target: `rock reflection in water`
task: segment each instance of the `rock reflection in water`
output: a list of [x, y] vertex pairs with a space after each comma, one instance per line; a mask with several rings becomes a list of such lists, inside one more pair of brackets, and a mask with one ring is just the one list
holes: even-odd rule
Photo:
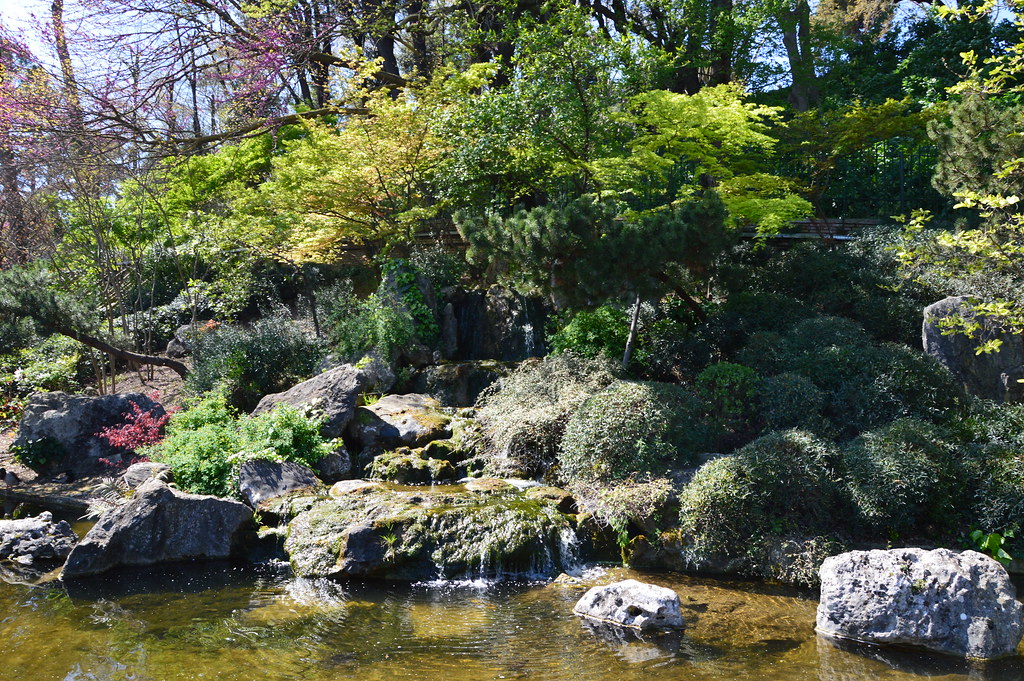
[[649, 662], [661, 658], [672, 658], [691, 659], [708, 658], [712, 656], [710, 649], [700, 650], [679, 631], [653, 632], [641, 632], [631, 628], [616, 626], [593, 620], [580, 618], [581, 625], [589, 633], [603, 642], [619, 657], [629, 663]]
[[883, 647], [817, 635], [817, 646], [819, 665], [819, 681], [862, 681], [866, 679], [920, 677], [960, 677], [972, 681], [1019, 681], [1024, 678], [1024, 660], [1018, 656], [1001, 660], [982, 662], [970, 662], [933, 653]]

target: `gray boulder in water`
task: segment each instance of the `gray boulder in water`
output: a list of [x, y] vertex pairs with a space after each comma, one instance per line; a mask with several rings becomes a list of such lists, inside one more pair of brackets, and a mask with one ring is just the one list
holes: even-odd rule
[[61, 575], [64, 580], [102, 573], [118, 566], [134, 566], [199, 559], [221, 559], [229, 557], [239, 545], [252, 520], [252, 510], [240, 502], [210, 496], [187, 494], [171, 488], [163, 481], [153, 478], [142, 484], [128, 503], [104, 514], [70, 554]]
[[681, 629], [684, 625], [680, 610], [680, 601], [676, 592], [670, 589], [629, 579], [604, 586], [590, 588], [573, 608], [575, 614], [609, 624], [643, 630], [666, 629]]
[[1022, 637], [1022, 609], [1006, 570], [993, 559], [973, 551], [958, 553], [945, 549], [928, 550], [908, 548], [891, 550], [853, 551], [826, 559], [820, 569], [821, 596], [817, 614], [817, 631], [827, 636], [869, 643], [916, 647], [972, 659], [991, 659], [1014, 654]]
[[53, 567], [64, 561], [78, 540], [70, 525], [64, 520], [54, 523], [51, 512], [44, 512], [34, 517], [15, 520], [0, 520], [0, 560], [10, 560], [21, 565], [31, 565], [48, 564]]

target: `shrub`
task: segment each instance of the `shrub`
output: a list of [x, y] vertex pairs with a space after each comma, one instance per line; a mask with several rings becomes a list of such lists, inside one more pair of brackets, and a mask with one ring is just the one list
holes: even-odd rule
[[559, 331], [549, 338], [551, 349], [557, 353], [571, 351], [585, 357], [594, 357], [602, 354], [611, 358], [619, 358], [623, 356], [628, 335], [630, 322], [625, 311], [609, 306], [603, 306], [591, 311], [579, 312]]
[[176, 483], [187, 492], [223, 496], [237, 496], [238, 469], [243, 461], [251, 459], [269, 459], [277, 461], [292, 461], [312, 466], [335, 447], [333, 442], [324, 440], [319, 433], [320, 419], [310, 417], [302, 411], [287, 405], [280, 405], [271, 411], [257, 416], [238, 419], [222, 393], [214, 392], [172, 416], [168, 424], [165, 440], [156, 445], [139, 451], [152, 460], [168, 464], [174, 472]]
[[394, 360], [400, 350], [411, 342], [416, 336], [416, 323], [409, 311], [391, 292], [382, 288], [365, 299], [358, 299], [353, 292], [351, 282], [346, 280], [337, 283], [317, 297], [323, 305], [325, 324], [332, 347], [338, 355], [348, 361], [355, 361], [374, 350], [389, 360]]
[[868, 528], [887, 531], [889, 536], [923, 530], [932, 532], [947, 531], [954, 526], [954, 517], [959, 495], [957, 481], [963, 482], [964, 476], [957, 463], [952, 446], [947, 443], [947, 435], [934, 425], [915, 419], [901, 419], [883, 428], [865, 433], [847, 445], [843, 453], [848, 475], [848, 487], [859, 514]]
[[478, 402], [478, 415], [484, 434], [482, 458], [485, 469], [494, 474], [514, 475], [535, 475], [543, 473], [555, 462], [558, 448], [568, 418], [584, 401], [613, 382], [621, 369], [618, 364], [604, 357], [584, 358], [569, 351], [522, 364], [513, 372], [484, 392]]
[[752, 417], [761, 380], [756, 371], [745, 366], [726, 362], [720, 362], [707, 367], [695, 378], [695, 394], [704, 404], [712, 418], [722, 426], [731, 429], [742, 427], [743, 423]]
[[770, 433], [741, 448], [735, 455], [712, 460], [700, 468], [680, 494], [680, 530], [690, 542], [687, 550], [693, 560], [721, 557], [747, 559], [755, 572], [765, 566], [757, 565], [765, 538], [826, 536], [843, 526], [849, 516], [850, 503], [842, 485], [842, 463], [840, 455], [831, 444], [803, 431], [791, 430]]
[[569, 419], [559, 449], [559, 474], [566, 481], [605, 481], [625, 479], [635, 474], [658, 474], [675, 465], [684, 466], [693, 462], [695, 455], [710, 445], [707, 427], [702, 423], [700, 402], [680, 386], [665, 383], [617, 381], [604, 390], [587, 399]]
[[594, 483], [578, 481], [568, 486], [581, 508], [614, 531], [620, 548], [625, 548], [630, 538], [630, 525], [642, 532], [652, 531], [671, 520], [663, 516], [675, 497], [672, 482], [666, 478], [652, 478], [647, 475], [616, 481], [612, 484]]
[[[164, 412], [162, 408], [150, 410], [143, 409], [137, 402], [131, 402], [132, 411], [124, 415], [125, 422], [119, 425], [103, 427], [95, 436], [106, 441], [112, 446], [132, 452], [144, 447], [156, 444], [163, 439], [165, 426], [176, 409]], [[159, 393], [155, 393], [150, 397], [155, 401], [159, 399]], [[158, 416], [157, 411], [163, 412]]]
[[324, 418], [314, 418], [305, 412], [289, 405], [279, 405], [272, 410], [240, 421], [238, 429], [240, 454], [245, 459], [266, 459], [295, 462], [314, 468], [319, 460], [333, 451], [335, 447], [334, 443], [324, 439], [320, 431]]
[[27, 441], [25, 445], [15, 445], [10, 448], [15, 461], [37, 472], [41, 472], [50, 464], [64, 458], [66, 453], [60, 442], [53, 438], [48, 436]]
[[264, 395], [285, 390], [295, 383], [312, 375], [324, 354], [323, 349], [318, 343], [294, 324], [284, 319], [272, 317], [260, 320], [248, 328], [222, 325], [198, 338], [194, 350], [194, 367], [186, 382], [187, 387], [196, 394], [202, 394], [219, 387], [226, 392], [230, 403], [235, 407], [250, 412]]
[[768, 429], [774, 430], [799, 427], [814, 429], [820, 422], [820, 414], [825, 402], [825, 394], [815, 386], [811, 380], [804, 376], [794, 373], [786, 372], [765, 379], [758, 388], [757, 401], [758, 405], [757, 412]]
[[54, 335], [45, 339], [37, 345], [19, 350], [12, 354], [0, 357], [0, 381], [11, 395], [23, 396], [40, 391], [65, 391], [72, 392], [80, 389], [83, 378], [86, 374], [85, 356], [82, 345], [66, 336]]

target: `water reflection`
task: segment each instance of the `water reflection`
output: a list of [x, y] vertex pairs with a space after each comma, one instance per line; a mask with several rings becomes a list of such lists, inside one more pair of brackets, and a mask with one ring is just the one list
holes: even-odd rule
[[[779, 588], [666, 575], [643, 575], [617, 570], [591, 575], [586, 585], [465, 583], [387, 584], [292, 578], [280, 563], [247, 569], [227, 563], [130, 571], [67, 586], [26, 587], [0, 584], [0, 677], [30, 681], [181, 681], [199, 679], [228, 681], [426, 679], [477, 681], [502, 678], [553, 681], [642, 681], [721, 681], [746, 678], [761, 681], [917, 681], [940, 678], [946, 681], [1010, 681], [1024, 678], [1020, 658], [984, 666], [965, 665], [945, 658], [836, 645], [816, 638], [812, 628], [816, 603], [809, 595]], [[600, 626], [572, 615], [572, 605], [595, 579], [606, 582], [634, 576], [675, 589], [683, 599], [687, 629], [664, 637]]]
[[960, 677], [974, 681], [1019, 681], [1024, 678], [1024, 658], [1016, 657], [986, 662], [968, 662], [932, 653], [889, 648], [820, 636], [816, 637], [820, 672], [819, 681], [860, 681], [864, 679], [911, 677], [922, 679], [938, 677]]

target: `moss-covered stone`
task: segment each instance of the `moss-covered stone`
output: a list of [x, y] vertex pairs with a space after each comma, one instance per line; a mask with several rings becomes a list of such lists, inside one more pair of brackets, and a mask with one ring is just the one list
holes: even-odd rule
[[414, 450], [402, 447], [376, 456], [367, 469], [368, 477], [404, 484], [425, 484], [454, 481], [459, 477], [456, 469], [449, 460], [429, 458], [422, 449]]
[[439, 576], [491, 576], [499, 574], [543, 575], [556, 574], [572, 560], [563, 549], [571, 530], [570, 519], [545, 500], [530, 499], [520, 494], [490, 496], [467, 493], [422, 493], [381, 489], [322, 502], [291, 522], [285, 546], [295, 571], [300, 576], [356, 576], [392, 579], [421, 579]]

